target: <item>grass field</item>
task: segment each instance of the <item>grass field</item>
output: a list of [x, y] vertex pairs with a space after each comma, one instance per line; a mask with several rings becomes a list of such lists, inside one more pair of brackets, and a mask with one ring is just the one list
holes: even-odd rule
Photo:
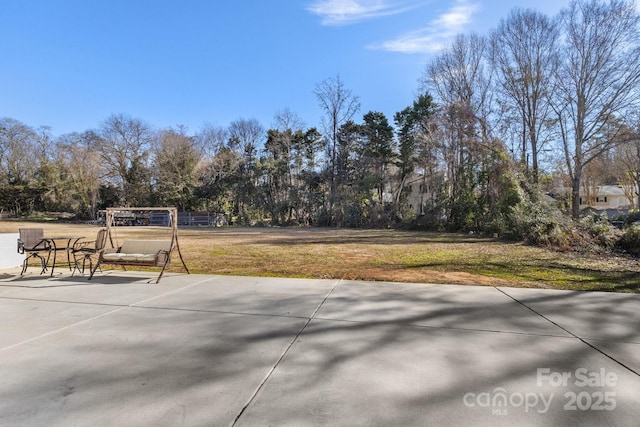
[[[391, 230], [365, 230], [308, 228], [180, 228], [179, 233], [180, 248], [186, 262], [192, 272], [213, 274], [311, 278], [337, 278], [363, 280], [550, 288], [559, 289], [640, 292], [640, 261], [625, 257], [588, 255], [555, 251], [514, 243], [507, 243], [489, 238], [444, 233], [410, 232]], [[5, 221], [0, 223], [0, 232], [17, 232], [19, 227], [44, 227], [46, 236], [67, 235], [95, 238], [98, 227], [89, 225], [54, 223], [24, 223]], [[117, 243], [128, 237], [170, 238], [170, 230], [157, 227], [117, 227], [114, 237]], [[172, 271], [181, 272], [180, 262], [174, 262]]]

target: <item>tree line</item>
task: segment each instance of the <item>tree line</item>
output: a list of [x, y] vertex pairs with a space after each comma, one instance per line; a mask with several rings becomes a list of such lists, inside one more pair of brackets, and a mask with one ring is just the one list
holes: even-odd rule
[[292, 110], [278, 112], [269, 130], [255, 119], [239, 119], [225, 127], [208, 125], [193, 134], [183, 126], [155, 130], [143, 120], [123, 114], [111, 115], [95, 129], [54, 137], [46, 127], [34, 128], [11, 118], [0, 119], [0, 208], [22, 216], [34, 211], [69, 211], [81, 218], [94, 218], [99, 210], [111, 206], [176, 206], [180, 210], [220, 212], [239, 225], [256, 223], [380, 227], [408, 225], [434, 229], [507, 231], [520, 215], [536, 216], [544, 204], [541, 191], [568, 187], [567, 198], [558, 198], [558, 206], [575, 219], [579, 217], [580, 197], [590, 185], [616, 184], [630, 188], [630, 200], [640, 184], [640, 61], [639, 16], [634, 2], [618, 0], [574, 1], [554, 17], [529, 9], [514, 8], [489, 35], [461, 34], [425, 66], [414, 101], [390, 118], [374, 110], [361, 115], [359, 98], [348, 89], [339, 75], [318, 83], [313, 92], [324, 115], [320, 125], [308, 128]]

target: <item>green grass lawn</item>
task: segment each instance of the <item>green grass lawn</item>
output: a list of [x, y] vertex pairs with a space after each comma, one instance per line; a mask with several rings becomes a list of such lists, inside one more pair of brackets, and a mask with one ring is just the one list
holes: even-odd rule
[[[426, 283], [442, 283], [497, 286], [534, 287], [556, 289], [640, 292], [640, 264], [637, 259], [620, 256], [608, 256], [564, 252], [482, 237], [443, 233], [315, 228], [181, 228], [179, 232], [182, 255], [193, 273], [283, 277], [325, 278]], [[45, 228], [45, 235], [73, 235], [94, 237], [99, 227], [87, 225], [56, 223], [23, 223], [4, 221], [0, 223], [0, 232], [15, 232], [22, 226], [41, 226]], [[170, 231], [156, 227], [118, 227], [114, 236], [119, 242], [128, 237], [170, 237]], [[180, 272], [180, 262], [175, 262], [173, 271]]]

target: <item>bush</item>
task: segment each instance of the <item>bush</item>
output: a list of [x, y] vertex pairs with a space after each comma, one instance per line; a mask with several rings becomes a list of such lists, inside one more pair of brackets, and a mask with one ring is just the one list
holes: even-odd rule
[[614, 251], [623, 233], [617, 228], [610, 223], [606, 216], [602, 216], [592, 213], [575, 222], [570, 231], [573, 250], [584, 252], [607, 253]]
[[446, 222], [443, 207], [430, 204], [426, 204], [423, 208], [425, 212], [424, 214], [417, 214], [413, 211], [406, 215], [405, 218], [399, 226], [400, 228], [408, 230], [431, 231], [444, 231]]
[[636, 210], [631, 210], [629, 213], [622, 218], [625, 223], [625, 224], [629, 226], [638, 221], [640, 221], [640, 211]]
[[627, 228], [617, 243], [617, 247], [622, 250], [628, 253], [632, 254], [636, 256], [640, 256], [640, 227], [636, 226], [632, 226]]
[[531, 200], [531, 197], [527, 196], [522, 198], [518, 204], [512, 207], [506, 219], [508, 229], [515, 240], [521, 240], [533, 244], [547, 246], [553, 246], [567, 250], [570, 245], [569, 235], [565, 232], [569, 227], [569, 221], [558, 208], [551, 204], [542, 200]]

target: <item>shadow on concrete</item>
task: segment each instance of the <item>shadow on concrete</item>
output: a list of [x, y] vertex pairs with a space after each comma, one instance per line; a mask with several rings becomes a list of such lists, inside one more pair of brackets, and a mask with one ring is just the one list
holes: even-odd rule
[[[461, 304], [450, 298], [405, 296], [398, 292], [382, 292], [370, 301], [373, 305], [367, 308], [354, 304], [343, 318], [370, 318], [365, 321], [323, 319], [322, 309], [300, 336], [247, 416], [262, 417], [275, 425], [296, 413], [310, 413], [308, 402], [315, 402], [315, 410], [331, 422], [341, 401], [347, 401], [356, 413], [367, 414], [374, 425], [422, 425], [426, 424], [439, 425], [604, 425], [625, 425], [640, 415], [640, 407], [632, 390], [640, 384], [638, 379], [639, 365], [616, 360], [616, 355], [603, 356], [597, 347], [568, 333], [561, 327], [546, 331], [503, 332], [499, 329], [492, 331], [473, 325], [481, 325], [492, 319], [504, 326], [503, 331], [533, 326], [522, 318], [505, 318], [503, 312], [513, 312], [514, 301], [505, 301], [487, 310], [472, 303]], [[618, 391], [617, 411], [566, 411], [561, 403], [567, 403], [564, 392], [580, 393], [586, 390], [570, 382], [566, 388], [538, 388], [536, 376], [538, 368], [550, 368], [552, 372], [573, 373], [582, 367], [593, 373], [605, 368], [631, 379], [621, 388], [610, 388]], [[502, 389], [515, 393], [536, 393], [555, 394], [557, 404], [544, 414], [524, 413], [521, 408], [508, 408], [517, 418], [492, 416], [491, 408], [468, 408], [463, 405], [463, 397], [468, 393], [492, 392]], [[598, 334], [611, 334], [609, 318], [613, 322], [627, 316], [627, 310], [637, 310], [640, 306], [638, 298], [628, 307], [611, 306], [605, 301], [590, 307], [595, 311], [578, 316], [584, 328]], [[566, 316], [579, 292], [535, 297], [526, 301], [526, 307], [553, 302], [554, 307], [544, 315], [549, 318]], [[631, 324], [611, 336], [611, 340], [640, 344], [640, 332]], [[380, 307], [390, 300], [409, 306], [441, 307], [413, 315], [402, 315], [396, 307]], [[275, 396], [306, 396], [288, 405], [281, 405]], [[321, 391], [331, 391], [336, 395], [322, 403]], [[252, 340], [272, 339], [273, 333], [253, 336]], [[402, 411], [387, 410], [389, 400]], [[269, 406], [276, 406], [279, 410], [269, 415]], [[375, 317], [393, 319], [376, 321]], [[274, 414], [285, 413], [285, 418]]]
[[[284, 301], [266, 296], [246, 301], [204, 293], [200, 303], [211, 309], [147, 303], [144, 307], [122, 307], [108, 316], [99, 316], [75, 327], [0, 354], [0, 422], [29, 425], [65, 425], [88, 419], [91, 424], [140, 425], [503, 425], [635, 425], [639, 416], [640, 359], [622, 360], [589, 342], [590, 337], [640, 346], [640, 331], [637, 327], [640, 299], [634, 295], [606, 295], [549, 291], [484, 288], [477, 296], [469, 292], [476, 288], [344, 282], [315, 303], [305, 318], [283, 315], [287, 308], [309, 304], [308, 297], [291, 295]], [[537, 386], [536, 373], [542, 367], [561, 374], [583, 368], [592, 373], [602, 369], [616, 373], [619, 385], [605, 388], [616, 393], [615, 411], [566, 411], [564, 392], [580, 393], [586, 389], [571, 383], [566, 387]], [[463, 400], [468, 393], [495, 393], [503, 388], [509, 395], [535, 393], [556, 397], [546, 414], [518, 407], [469, 407]], [[509, 411], [503, 415], [491, 413], [493, 409]]]

